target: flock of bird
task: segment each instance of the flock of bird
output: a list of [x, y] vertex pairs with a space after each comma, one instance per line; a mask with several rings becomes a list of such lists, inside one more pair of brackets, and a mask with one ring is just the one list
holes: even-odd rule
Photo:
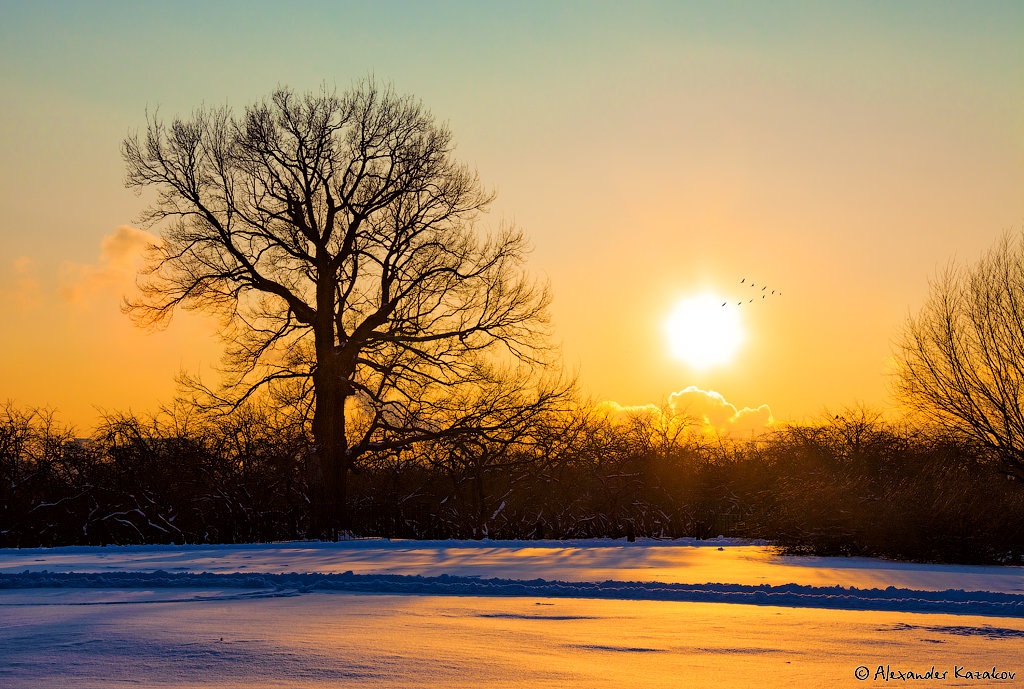
[[[764, 284], [759, 291], [765, 293], [760, 295], [763, 300], [768, 296], [782, 296], [782, 292], [774, 289], [769, 293], [767, 291], [768, 286]], [[749, 284], [750, 287], [756, 289], [756, 284], [752, 282], [750, 283], [745, 283], [745, 278], [741, 278], [740, 284]], [[737, 306], [742, 305], [745, 301], [741, 300], [737, 302]], [[724, 301], [721, 306], [724, 307], [730, 302]], [[753, 303], [754, 299], [752, 298], [745, 303]]]

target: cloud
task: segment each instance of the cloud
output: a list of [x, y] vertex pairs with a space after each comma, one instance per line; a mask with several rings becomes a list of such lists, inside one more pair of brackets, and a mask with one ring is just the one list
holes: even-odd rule
[[715, 430], [721, 434], [746, 434], [764, 431], [775, 422], [770, 407], [765, 403], [755, 408], [745, 407], [741, 409], [730, 403], [719, 392], [702, 390], [694, 386], [689, 386], [683, 390], [670, 394], [668, 404], [674, 413], [692, 417], [700, 424]]
[[159, 243], [159, 239], [148, 232], [123, 224], [101, 240], [101, 251], [96, 264], [83, 264], [67, 261], [60, 267], [60, 285], [58, 292], [66, 301], [74, 303], [85, 301], [98, 293], [104, 293], [121, 296], [132, 290], [145, 251], [150, 247]]
[[661, 407], [653, 404], [630, 406], [625, 406], [613, 401], [605, 401], [596, 405], [596, 410], [615, 424], [631, 424], [643, 420], [651, 428], [661, 427], [667, 429], [680, 423], [691, 425], [692, 431], [721, 437], [726, 436], [746, 437], [769, 430], [774, 422], [770, 406], [763, 404], [755, 408], [745, 407], [740, 409], [726, 400], [720, 393], [691, 386], [669, 396], [667, 404]]
[[630, 422], [638, 416], [651, 416], [660, 415], [663, 411], [657, 406], [652, 404], [633, 406], [624, 406], [614, 401], [606, 401], [598, 403], [594, 409], [614, 423], [623, 423]]

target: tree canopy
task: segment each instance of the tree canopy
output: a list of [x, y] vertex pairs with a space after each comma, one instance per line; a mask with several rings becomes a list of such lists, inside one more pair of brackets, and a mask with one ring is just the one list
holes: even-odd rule
[[1001, 462], [1005, 470], [1024, 480], [1024, 237], [1007, 234], [973, 266], [951, 264], [931, 282], [929, 298], [918, 314], [908, 319], [898, 348], [896, 387], [899, 396], [910, 407], [934, 422], [965, 434], [991, 451]]
[[300, 95], [282, 87], [237, 115], [229, 107], [203, 108], [168, 123], [152, 114], [143, 133], [130, 135], [123, 144], [127, 186], [157, 192], [142, 221], [162, 228], [162, 242], [152, 250], [140, 283], [141, 297], [125, 304], [128, 312], [140, 325], [165, 326], [178, 306], [219, 314], [227, 347], [223, 381], [218, 388], [201, 386], [208, 402], [234, 408], [257, 394], [268, 394], [312, 421], [321, 517], [327, 532], [344, 525], [345, 477], [365, 454], [396, 451], [415, 442], [483, 431], [497, 432], [484, 419], [504, 418], [562, 397], [567, 386], [539, 381], [554, 352], [548, 345], [550, 292], [521, 269], [529, 247], [523, 232], [510, 225], [485, 234], [477, 228], [494, 197], [466, 165], [455, 160], [452, 134], [417, 101], [367, 81], [340, 95], [328, 90]]

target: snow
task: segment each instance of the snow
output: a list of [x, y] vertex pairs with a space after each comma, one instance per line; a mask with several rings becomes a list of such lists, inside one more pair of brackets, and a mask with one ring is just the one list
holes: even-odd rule
[[885, 589], [862, 589], [842, 587], [818, 587], [789, 584], [779, 586], [712, 583], [706, 584], [679, 584], [655, 582], [569, 582], [540, 579], [518, 580], [442, 575], [435, 577], [384, 574], [252, 573], [211, 574], [171, 573], [160, 570], [153, 573], [137, 572], [79, 573], [24, 572], [19, 574], [0, 574], [0, 589], [137, 589], [213, 588], [252, 590], [248, 597], [289, 596], [318, 592], [396, 593], [410, 595], [525, 596], [533, 597], [712, 602], [851, 610], [889, 610], [909, 612], [935, 612], [1015, 617], [1024, 618], [1024, 595], [955, 589], [940, 591], [925, 591], [889, 587]]
[[231, 573], [258, 572], [382, 573], [433, 576], [448, 575], [594, 582], [607, 580], [698, 584], [719, 583], [784, 585], [792, 583], [816, 587], [901, 588], [930, 591], [953, 589], [1024, 593], [1024, 567], [930, 565], [863, 558], [833, 558], [777, 555], [767, 544], [734, 539], [660, 541], [640, 538], [632, 544], [624, 540], [535, 541], [415, 541], [367, 539], [334, 543], [304, 542], [262, 544], [99, 547], [0, 550], [0, 573], [28, 571], [79, 572], [146, 571]]
[[[856, 686], [855, 670], [863, 665], [879, 683], [884, 672], [947, 673], [947, 685], [1002, 686], [1024, 678], [1024, 575], [1022, 568], [938, 566], [849, 558], [780, 557], [764, 544], [723, 539], [710, 541], [424, 542], [370, 540], [212, 546], [152, 546], [0, 550], [0, 687], [25, 687], [405, 687]], [[993, 671], [1016, 676], [1016, 680], [955, 679], [954, 673]]]

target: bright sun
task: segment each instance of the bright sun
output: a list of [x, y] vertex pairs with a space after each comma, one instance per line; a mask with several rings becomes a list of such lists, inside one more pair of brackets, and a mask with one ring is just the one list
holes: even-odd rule
[[672, 354], [696, 368], [705, 368], [729, 362], [743, 341], [743, 331], [738, 311], [730, 303], [723, 306], [721, 298], [706, 294], [687, 298], [680, 302], [666, 321], [666, 329]]

